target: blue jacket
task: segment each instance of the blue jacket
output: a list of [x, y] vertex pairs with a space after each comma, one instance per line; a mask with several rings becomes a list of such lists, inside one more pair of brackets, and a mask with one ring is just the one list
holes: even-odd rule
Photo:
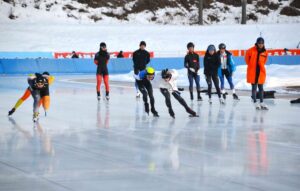
[[[231, 75], [234, 71], [235, 73], [236, 67], [233, 60], [232, 55], [229, 51], [226, 50], [227, 58], [227, 69]], [[218, 69], [218, 75], [221, 76], [222, 76], [222, 72], [221, 63], [220, 66]], [[217, 52], [217, 53], [219, 57], [221, 56], [220, 51]]]
[[[139, 71], [140, 72], [136, 75], [134, 75], [135, 79], [138, 80], [142, 80], [147, 79], [147, 71], [146, 70], [143, 70]], [[155, 75], [154, 76], [155, 78]]]

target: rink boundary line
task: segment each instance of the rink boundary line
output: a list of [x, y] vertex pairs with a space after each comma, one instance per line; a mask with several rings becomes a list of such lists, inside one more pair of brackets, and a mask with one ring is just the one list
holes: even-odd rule
[[[86, 84], [90, 85], [94, 85], [94, 84], [87, 82], [82, 82], [74, 81], [71, 79], [62, 79], [58, 81], [62, 82], [66, 82], [68, 83], [79, 84], [86, 85]], [[128, 88], [135, 89], [135, 87], [123, 85], [109, 84], [109, 86], [113, 87]], [[119, 81], [112, 81], [115, 82], [121, 82]], [[124, 81], [126, 84], [127, 82]], [[128, 82], [128, 83], [132, 83], [130, 82]]]

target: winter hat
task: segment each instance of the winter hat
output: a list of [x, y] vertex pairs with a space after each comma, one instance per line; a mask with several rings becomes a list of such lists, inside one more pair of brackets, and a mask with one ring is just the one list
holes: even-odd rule
[[191, 42], [190, 41], [187, 45], [187, 49], [191, 48], [189, 47], [194, 47], [194, 44]]
[[215, 52], [216, 49], [214, 45], [209, 45], [207, 49], [207, 51], [211, 51], [214, 50]]
[[264, 39], [261, 37], [259, 37], [258, 39], [257, 37], [256, 44], [260, 44], [260, 43], [264, 44]]
[[139, 46], [143, 46], [141, 45], [146, 46], [146, 42], [145, 41], [141, 41]]
[[105, 42], [101, 42], [100, 44], [100, 48], [106, 48], [106, 43]]
[[218, 47], [220, 48], [218, 49], [226, 49], [226, 45], [224, 43], [220, 43]]

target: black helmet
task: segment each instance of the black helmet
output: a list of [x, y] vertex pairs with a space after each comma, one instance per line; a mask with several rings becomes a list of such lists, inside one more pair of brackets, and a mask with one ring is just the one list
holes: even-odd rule
[[226, 49], [226, 45], [224, 43], [220, 43], [218, 47], [219, 47], [219, 51], [221, 49]]
[[100, 48], [106, 48], [106, 43], [105, 42], [101, 42], [100, 44]]
[[189, 47], [194, 47], [194, 44], [191, 42], [190, 41], [187, 45], [187, 49], [191, 48]]
[[44, 74], [42, 75], [48, 75], [49, 77], [50, 73], [46, 71], [42, 73]]
[[48, 82], [45, 80], [47, 79], [42, 76], [42, 75], [38, 75], [35, 80], [36, 85], [38, 83], [46, 84], [44, 83]]
[[167, 79], [171, 77], [171, 75], [168, 71], [168, 69], [163, 69], [161, 73], [161, 75], [163, 79]]

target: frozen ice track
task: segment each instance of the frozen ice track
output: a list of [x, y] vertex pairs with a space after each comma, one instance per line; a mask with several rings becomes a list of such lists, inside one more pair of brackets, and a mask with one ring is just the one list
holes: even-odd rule
[[26, 87], [26, 81], [24, 77], [0, 77], [0, 190], [250, 190], [298, 190], [299, 186], [300, 154], [299, 106], [291, 106], [287, 100], [266, 100], [270, 107], [270, 112], [255, 111], [248, 97], [241, 97], [241, 101], [234, 102], [229, 98], [225, 106], [220, 106], [216, 97], [211, 107], [208, 103], [207, 97], [200, 103], [188, 101], [187, 92], [182, 93], [186, 100], [199, 114], [200, 118], [190, 118], [176, 100], [172, 98], [172, 103], [177, 117], [173, 121], [169, 116], [162, 95], [155, 89], [156, 107], [161, 117], [157, 119], [144, 114], [142, 100], [137, 101], [134, 96], [134, 89], [121, 84], [111, 86], [111, 99], [108, 103], [102, 100], [98, 105], [96, 98], [94, 84], [84, 84], [61, 82], [67, 78], [88, 78], [93, 76], [59, 76], [51, 89], [51, 107], [47, 117], [41, 117], [38, 125], [34, 129], [31, 119], [32, 102], [31, 98], [20, 107], [10, 120], [7, 116], [7, 112], [21, 95]]

